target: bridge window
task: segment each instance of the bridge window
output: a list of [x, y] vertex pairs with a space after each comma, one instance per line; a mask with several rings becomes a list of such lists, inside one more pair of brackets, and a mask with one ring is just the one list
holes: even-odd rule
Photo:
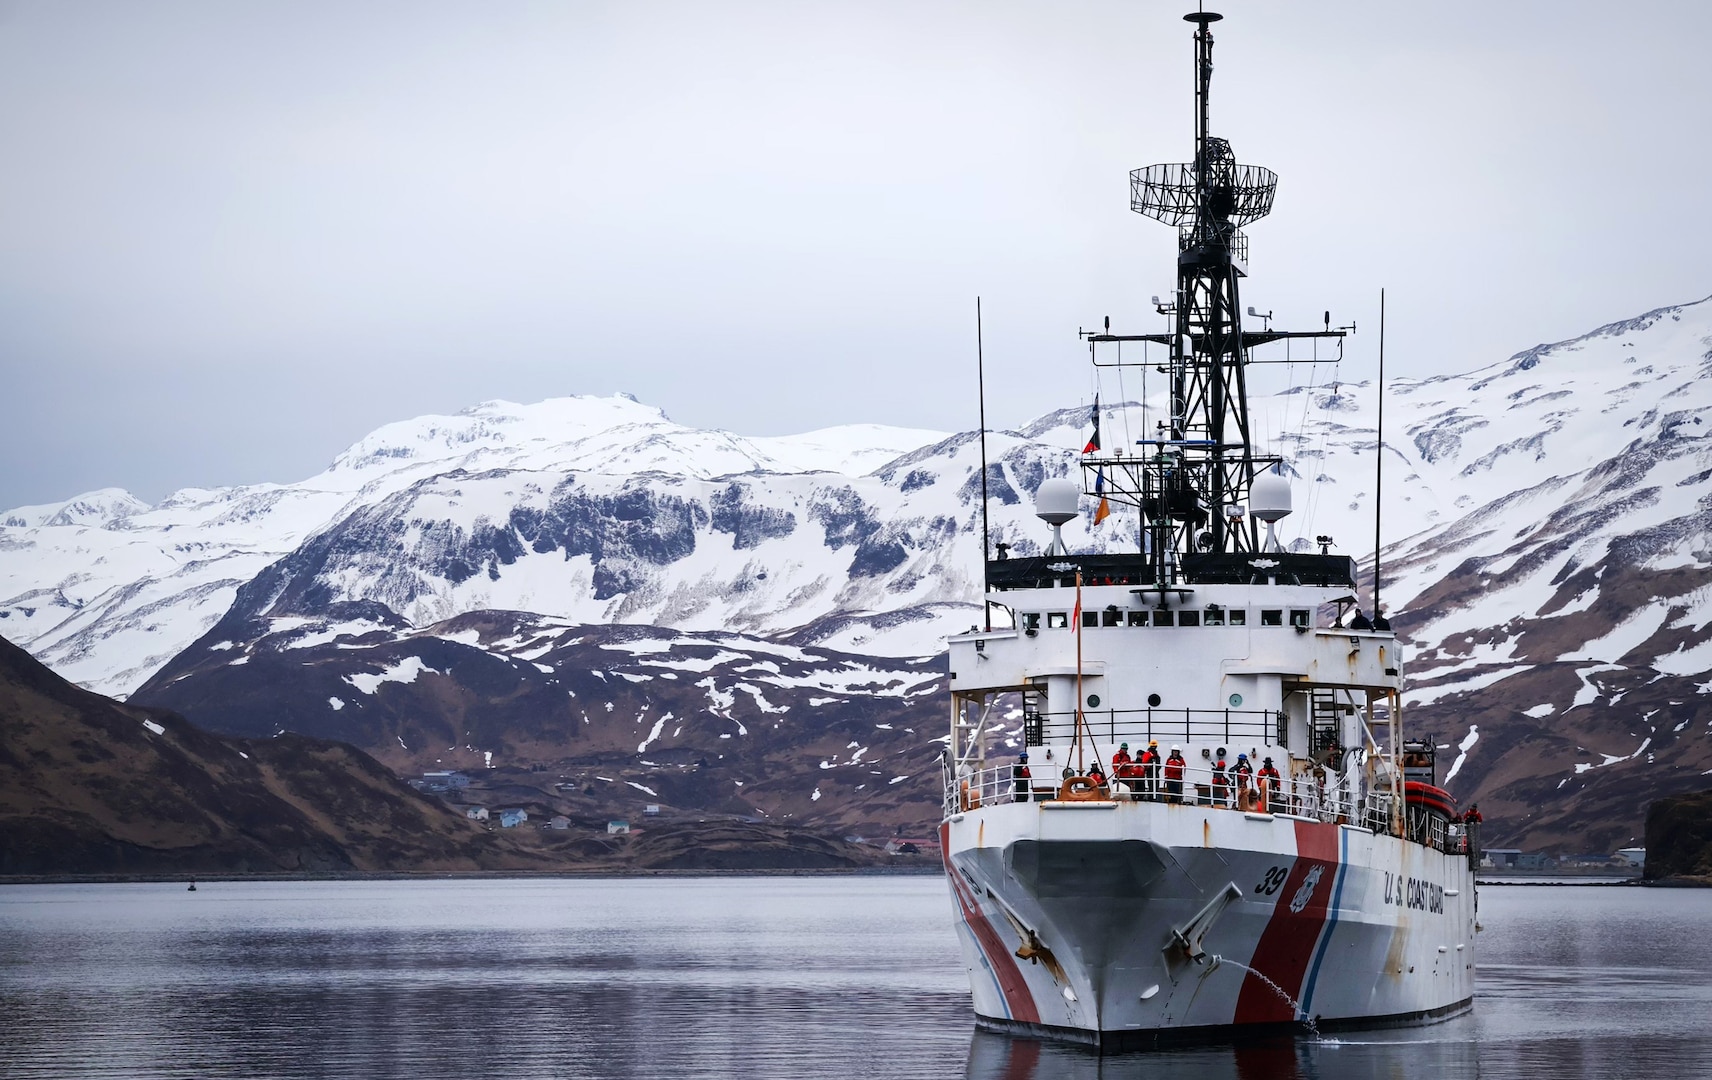
[[1132, 610], [1127, 613], [1127, 625], [1133, 627], [1141, 627], [1147, 625], [1147, 612], [1144, 610]]
[[1220, 626], [1224, 625], [1225, 615], [1222, 609], [1215, 607], [1209, 607], [1204, 614], [1203, 624], [1209, 626]]
[[1036, 612], [1030, 612], [1021, 614], [1022, 624], [1023, 628], [1027, 630], [1038, 630], [1040, 627], [1040, 613]]
[[1283, 613], [1281, 609], [1263, 609], [1261, 612], [1261, 624], [1263, 627], [1270, 626], [1283, 626]]
[[1086, 628], [1097, 627], [1099, 624], [1099, 617], [1100, 613], [1095, 611], [1087, 611], [1082, 613], [1082, 626]]
[[1228, 616], [1229, 625], [1234, 626], [1246, 626], [1246, 609], [1229, 609]]
[[1114, 607], [1105, 610], [1102, 614], [1102, 626], [1114, 627], [1122, 625], [1122, 612]]
[[1174, 625], [1174, 621], [1175, 612], [1168, 610], [1157, 610], [1153, 613], [1152, 624], [1156, 627], [1166, 627]]
[[1290, 612], [1290, 623], [1292, 627], [1305, 629], [1311, 626], [1311, 612], [1303, 609], [1292, 609]]
[[1068, 628], [1069, 624], [1067, 612], [1060, 611], [1046, 613], [1047, 623], [1047, 628], [1052, 629]]
[[1200, 625], [1200, 612], [1184, 610], [1178, 614], [1179, 626], [1191, 627]]

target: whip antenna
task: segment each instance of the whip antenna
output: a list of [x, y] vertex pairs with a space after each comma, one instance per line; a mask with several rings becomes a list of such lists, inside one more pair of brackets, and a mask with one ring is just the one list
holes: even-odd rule
[[1375, 533], [1375, 548], [1373, 594], [1374, 625], [1376, 629], [1389, 629], [1387, 619], [1381, 626], [1382, 615], [1380, 609], [1381, 571], [1381, 525], [1383, 470], [1383, 424], [1385, 313], [1385, 291], [1382, 287], [1381, 298], [1379, 340], [1377, 441], [1376, 454]]
[[977, 340], [980, 456], [981, 472], [981, 511], [983, 546], [982, 569], [983, 588], [982, 593], [984, 625], [987, 632], [992, 631], [991, 607], [988, 601], [990, 578], [989, 562], [990, 556], [988, 506], [988, 472], [984, 402], [984, 353], [982, 331], [981, 298], [977, 296]]

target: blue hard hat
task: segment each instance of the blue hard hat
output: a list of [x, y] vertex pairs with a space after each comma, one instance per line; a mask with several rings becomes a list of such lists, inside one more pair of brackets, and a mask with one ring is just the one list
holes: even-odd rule
[[1238, 753], [1238, 761], [1244, 761], [1248, 759], [1246, 753]]
[[1019, 753], [1019, 760], [1025, 761], [1028, 760], [1028, 755], [1026, 751]]

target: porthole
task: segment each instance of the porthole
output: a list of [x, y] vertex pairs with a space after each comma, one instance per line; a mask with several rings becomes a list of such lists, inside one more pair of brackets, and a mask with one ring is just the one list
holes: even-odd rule
[[1101, 703], [1101, 699], [1099, 695], [1095, 694], [1090, 694], [1087, 698], [1087, 706], [1090, 708], [1097, 708]]
[[1162, 700], [1159, 694], [1153, 693], [1148, 696], [1147, 700], [1149, 707], [1157, 707], [1161, 705]]
[[1237, 708], [1241, 706], [1243, 702], [1243, 696], [1239, 693], [1232, 693], [1228, 699], [1230, 707]]

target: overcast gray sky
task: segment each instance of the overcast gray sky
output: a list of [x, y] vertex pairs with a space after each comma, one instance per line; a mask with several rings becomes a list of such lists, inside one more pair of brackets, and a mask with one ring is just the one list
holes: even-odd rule
[[[482, 401], [628, 391], [690, 424], [768, 435], [857, 421], [958, 429], [974, 426], [973, 299], [985, 296], [990, 421], [1001, 427], [1088, 395], [1078, 325], [1152, 329], [1145, 298], [1172, 285], [1173, 232], [1127, 210], [1127, 170], [1191, 154], [1189, 3], [361, 3], [0, 2], [0, 372], [5, 392], [0, 508], [119, 485], [151, 501], [178, 487], [302, 479], [378, 424]], [[1254, 225], [1246, 298], [1290, 326], [1357, 319], [1348, 373], [1371, 367], [1378, 288], [1389, 288], [1388, 364], [1408, 375], [1462, 370], [1644, 310], [1710, 294], [1708, 179], [1712, 4], [1290, 3], [1229, 0], [1216, 33], [1213, 127], [1248, 161], [1281, 174], [1274, 216]]]

